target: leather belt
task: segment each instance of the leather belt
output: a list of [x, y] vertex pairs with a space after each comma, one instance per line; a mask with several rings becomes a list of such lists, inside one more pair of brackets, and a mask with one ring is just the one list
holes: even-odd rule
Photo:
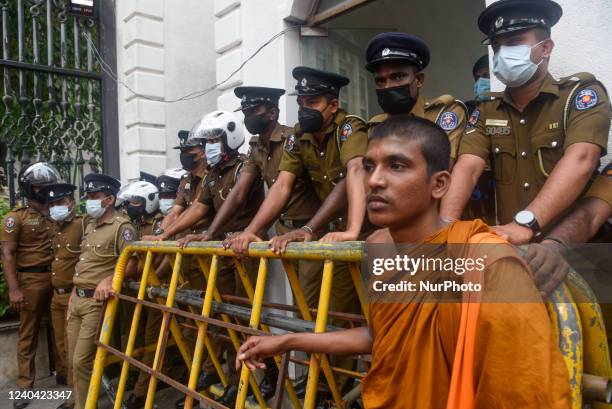
[[55, 293], [59, 295], [67, 294], [71, 292], [73, 288], [74, 287], [68, 287], [64, 288], [54, 288]]
[[78, 297], [85, 298], [92, 298], [94, 294], [95, 290], [89, 290], [77, 288], [76, 287], [75, 292]]
[[18, 272], [31, 273], [47, 273], [51, 272], [51, 266], [47, 265], [48, 266], [37, 266], [18, 268], [17, 270]]

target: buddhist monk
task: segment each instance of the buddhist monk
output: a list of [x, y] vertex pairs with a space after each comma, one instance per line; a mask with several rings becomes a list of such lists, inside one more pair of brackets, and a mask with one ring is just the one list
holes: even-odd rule
[[[367, 243], [426, 245], [459, 245], [464, 250], [448, 251], [450, 255], [476, 257], [488, 251], [485, 264], [480, 272], [471, 273], [469, 279], [489, 289], [518, 288], [525, 298], [499, 303], [493, 297], [488, 301], [471, 290], [460, 293], [457, 302], [420, 302], [417, 296], [411, 296], [408, 303], [383, 298], [370, 298], [370, 326], [321, 334], [301, 333], [249, 338], [240, 348], [235, 365], [245, 364], [252, 370], [265, 367], [263, 358], [295, 350], [333, 354], [372, 354], [371, 367], [362, 382], [362, 399], [366, 409], [421, 409], [570, 408], [569, 374], [557, 345], [554, 331], [528, 269], [511, 246], [495, 234], [481, 221], [459, 221], [448, 223], [440, 218], [439, 205], [450, 184], [449, 164], [450, 146], [444, 130], [427, 120], [408, 116], [394, 116], [376, 127], [371, 134], [363, 165], [366, 173], [367, 207], [368, 216], [375, 225], [383, 227], [368, 238]], [[490, 243], [494, 250], [484, 249]], [[466, 274], [459, 281], [468, 279]]]

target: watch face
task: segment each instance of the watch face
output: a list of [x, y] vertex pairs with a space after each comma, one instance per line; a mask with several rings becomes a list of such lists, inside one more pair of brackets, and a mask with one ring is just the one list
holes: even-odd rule
[[523, 211], [518, 212], [515, 216], [515, 221], [519, 224], [523, 225], [527, 225], [532, 223], [534, 219], [534, 216], [532, 212], [523, 210]]

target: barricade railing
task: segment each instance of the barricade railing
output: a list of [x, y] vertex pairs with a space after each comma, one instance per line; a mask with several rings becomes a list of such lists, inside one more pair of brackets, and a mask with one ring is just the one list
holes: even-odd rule
[[[227, 386], [229, 382], [222, 366], [221, 357], [215, 355], [211, 342], [213, 336], [230, 342], [236, 352], [246, 336], [269, 334], [271, 328], [291, 332], [323, 332], [341, 329], [328, 324], [329, 317], [340, 319], [352, 326], [366, 326], [369, 315], [361, 277], [360, 264], [364, 256], [364, 242], [326, 243], [290, 243], [282, 257], [271, 251], [266, 243], [251, 243], [248, 256], [259, 260], [256, 282], [252, 283], [242, 258], [218, 242], [193, 243], [180, 249], [175, 242], [135, 242], [125, 248], [118, 260], [112, 286], [116, 296], [109, 299], [101, 323], [96, 355], [86, 405], [87, 409], [96, 409], [106, 363], [113, 361], [122, 364], [114, 402], [114, 409], [122, 408], [130, 366], [151, 375], [144, 408], [152, 409], [159, 380], [186, 395], [185, 408], [192, 409], [194, 399], [214, 408], [226, 408], [213, 399], [206, 390], [195, 390], [206, 351], [223, 385]], [[601, 313], [588, 286], [573, 272], [566, 284], [557, 290], [547, 305], [570, 376], [573, 409], [582, 408], [583, 392], [591, 391], [592, 383], [610, 377], [609, 353]], [[280, 372], [274, 407], [278, 407], [285, 391], [293, 408], [314, 409], [321, 371], [337, 408], [341, 408], [359, 396], [359, 386], [343, 397], [335, 378], [340, 375], [360, 379], [366, 374], [357, 371], [332, 366], [327, 354], [311, 354], [307, 361], [287, 355], [273, 357]], [[347, 263], [364, 316], [329, 311], [335, 263]], [[154, 349], [152, 345], [135, 348], [139, 325], [143, 307], [161, 311], [162, 318], [152, 366], [148, 366], [135, 358], [135, 354]], [[323, 264], [318, 305], [316, 310], [309, 307], [302, 291], [292, 260], [321, 260]], [[268, 279], [270, 259], [280, 259], [293, 294], [295, 305], [263, 302]], [[135, 304], [125, 352], [112, 346], [111, 338], [119, 300]], [[220, 258], [232, 258], [247, 298], [229, 294], [221, 294], [217, 288]], [[166, 348], [175, 344], [190, 374], [186, 385], [163, 373], [163, 365]], [[244, 409], [249, 386], [260, 408], [267, 407], [253, 373], [243, 364], [240, 373], [236, 408]], [[204, 290], [183, 289], [185, 279], [181, 272], [184, 254], [195, 258], [206, 282]], [[309, 367], [303, 405], [286, 373], [288, 361]], [[170, 259], [172, 267], [169, 283], [162, 285], [156, 275], [153, 263], [156, 254], [162, 254]], [[138, 282], [123, 283], [126, 267], [132, 256], [140, 257], [142, 269]], [[194, 345], [189, 345], [182, 333], [186, 326], [197, 332]], [[363, 365], [367, 369], [369, 357], [358, 356]], [[297, 312], [301, 315], [297, 319], [286, 314]], [[581, 300], [577, 305], [573, 299], [579, 296]], [[193, 321], [195, 325], [178, 321]], [[282, 311], [281, 314], [263, 310]]]

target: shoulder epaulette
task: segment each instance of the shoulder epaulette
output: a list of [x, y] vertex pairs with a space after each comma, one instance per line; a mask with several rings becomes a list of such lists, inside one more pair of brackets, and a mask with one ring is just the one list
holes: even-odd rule
[[254, 135], [250, 137], [249, 143], [250, 145], [254, 145], [258, 143], [259, 139], [259, 137], [258, 135]]

